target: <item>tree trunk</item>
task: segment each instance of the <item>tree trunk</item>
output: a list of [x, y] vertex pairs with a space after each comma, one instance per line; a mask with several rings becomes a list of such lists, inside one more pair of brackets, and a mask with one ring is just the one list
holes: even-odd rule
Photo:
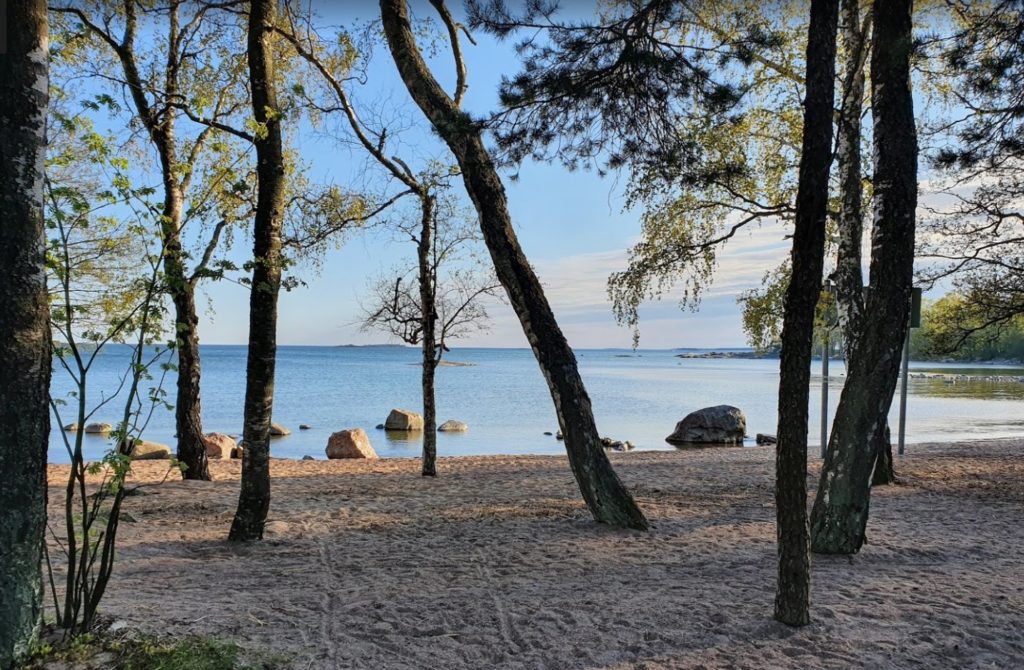
[[781, 353], [776, 465], [777, 534], [779, 563], [774, 617], [787, 625], [798, 626], [809, 623], [809, 602], [810, 572], [806, 482], [809, 388], [815, 310], [821, 291], [831, 152], [838, 0], [812, 0], [807, 51], [807, 77], [802, 146], [791, 262], [792, 272], [785, 298]]
[[434, 197], [426, 192], [420, 194], [421, 210], [421, 228], [417, 251], [418, 259], [422, 331], [422, 386], [424, 421], [422, 464], [422, 476], [436, 476], [436, 428], [435, 377], [437, 364], [436, 337], [436, 287], [434, 279], [436, 270], [432, 261], [434, 230]]
[[459, 163], [467, 191], [479, 215], [481, 229], [499, 280], [505, 289], [548, 384], [565, 441], [571, 467], [587, 505], [596, 520], [613, 526], [643, 529], [647, 527], [646, 519], [612, 468], [600, 442], [589, 398], [579, 374], [575, 357], [555, 319], [538, 280], [524, 254], [513, 230], [503, 185], [481, 138], [479, 126], [457, 107], [432, 76], [415, 43], [405, 0], [381, 0], [382, 22], [391, 53], [404, 82], [412, 97], [450, 148]]
[[[164, 269], [167, 287], [175, 309], [175, 338], [178, 361], [175, 419], [178, 444], [176, 457], [187, 466], [183, 473], [185, 479], [210, 480], [201, 416], [200, 378], [201, 374], [198, 331], [198, 320], [193, 285], [188, 275], [181, 237], [184, 202], [184, 195], [178, 176], [179, 168], [175, 140], [175, 116], [169, 109], [160, 115], [151, 107], [146, 97], [147, 89], [138, 70], [134, 51], [135, 17], [129, 23], [132, 27], [123, 44], [115, 49], [121, 64], [138, 116], [147, 130], [159, 156], [164, 193], [161, 227], [164, 249]], [[178, 63], [172, 46], [179, 36], [178, 7], [174, 6], [169, 15], [168, 55], [163, 94], [167, 100], [178, 95]]]
[[[177, 440], [177, 458], [187, 466], [183, 473], [183, 479], [200, 480], [210, 480], [206, 448], [203, 438], [201, 411], [200, 382], [201, 372], [198, 329], [198, 319], [193, 286], [185, 275], [180, 238], [181, 204], [180, 189], [167, 189], [166, 200], [171, 206], [165, 206], [165, 223], [163, 230], [165, 245], [165, 274], [175, 311], [176, 350], [178, 358], [175, 416]], [[173, 175], [168, 174], [169, 181], [175, 182]]]
[[229, 541], [245, 541], [261, 539], [270, 501], [269, 448], [275, 373], [277, 306], [282, 271], [281, 238], [285, 184], [285, 169], [280, 122], [274, 82], [274, 66], [271, 33], [275, 17], [275, 0], [252, 0], [248, 28], [248, 55], [252, 103], [255, 120], [266, 130], [256, 138], [258, 192], [253, 231], [254, 239], [254, 264], [250, 297], [250, 323], [244, 415], [242, 481], [238, 505], [229, 535]]
[[871, 283], [875, 287], [866, 298], [865, 312], [873, 317], [864, 327], [856, 345], [857, 352], [848, 369], [846, 386], [842, 392], [812, 514], [812, 547], [815, 552], [853, 554], [862, 547], [869, 509], [871, 475], [878, 452], [878, 440], [884, 433], [880, 426], [888, 414], [896, 384], [908, 322], [913, 269], [916, 195], [917, 147], [909, 70], [912, 45], [910, 0], [874, 3], [871, 67], [872, 109], [874, 120], [874, 224], [872, 236]]
[[876, 437], [877, 453], [871, 482], [872, 486], [880, 486], [894, 484], [896, 481], [892, 451], [891, 434], [887, 420], [882, 425], [882, 435]]
[[[863, 213], [863, 198], [861, 154], [861, 131], [865, 83], [864, 70], [868, 51], [867, 26], [861, 23], [860, 0], [842, 0], [842, 36], [847, 64], [843, 82], [837, 148], [840, 188], [839, 246], [836, 270], [834, 274], [839, 320], [844, 336], [846, 361], [848, 365], [857, 357], [856, 343], [864, 326], [864, 292], [862, 270]], [[878, 458], [873, 477], [873, 485], [889, 484], [895, 482], [887, 416], [878, 429], [883, 432], [873, 440], [878, 446]]]
[[8, 668], [28, 652], [41, 622], [43, 609], [41, 563], [46, 521], [46, 467], [50, 422], [49, 397], [51, 343], [44, 257], [43, 185], [48, 97], [48, 29], [46, 5], [42, 0], [25, 0], [0, 4], [0, 11], [6, 12], [6, 49], [0, 52], [0, 289], [4, 297], [4, 308], [0, 312], [0, 668]]

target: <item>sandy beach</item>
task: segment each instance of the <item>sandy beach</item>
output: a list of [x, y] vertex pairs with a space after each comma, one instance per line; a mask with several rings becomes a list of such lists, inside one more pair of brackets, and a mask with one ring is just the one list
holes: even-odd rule
[[[124, 506], [133, 521], [121, 524], [119, 561], [102, 612], [147, 632], [174, 635], [197, 633], [233, 638], [247, 648], [285, 655], [294, 668], [1009, 668], [1024, 665], [1024, 439], [912, 446], [897, 464], [901, 485], [874, 490], [868, 543], [857, 557], [814, 557], [811, 625], [795, 631], [771, 620], [775, 576], [774, 453], [770, 447], [613, 454], [614, 464], [652, 522], [650, 532], [617, 531], [593, 524], [580, 499], [565, 457], [513, 456], [441, 458], [438, 479], [422, 479], [415, 459], [367, 461], [272, 461], [273, 499], [265, 542], [237, 547], [224, 541], [237, 500], [239, 461], [212, 462], [213, 482], [159, 482], [167, 466], [158, 462], [137, 462], [133, 481], [145, 484]], [[51, 523], [58, 529], [67, 466], [51, 465]], [[812, 462], [811, 491], [816, 483], [817, 464]]]

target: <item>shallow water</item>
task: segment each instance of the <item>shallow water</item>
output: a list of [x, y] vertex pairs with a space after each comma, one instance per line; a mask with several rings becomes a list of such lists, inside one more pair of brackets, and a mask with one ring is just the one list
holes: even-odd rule
[[[748, 434], [775, 433], [779, 360], [715, 359], [682, 359], [671, 351], [579, 350], [577, 355], [602, 435], [633, 442], [639, 449], [674, 449], [663, 440], [689, 411], [710, 405], [731, 404], [741, 408], [747, 416]], [[280, 347], [278, 358], [274, 419], [294, 431], [290, 435], [272, 440], [273, 457], [323, 456], [327, 438], [334, 431], [352, 427], [364, 427], [381, 457], [418, 456], [420, 447], [419, 435], [404, 437], [374, 429], [393, 407], [419, 409], [419, 350], [399, 347]], [[530, 350], [488, 349], [453, 349], [448, 358], [471, 365], [439, 368], [437, 379], [438, 420], [463, 420], [471, 426], [467, 433], [438, 434], [439, 455], [564, 454], [563, 445], [544, 431], [556, 432], [558, 426], [544, 380]], [[909, 382], [907, 442], [1024, 435], [1024, 382], [911, 378]], [[202, 346], [204, 428], [209, 431], [241, 434], [246, 358], [245, 346]], [[90, 375], [90, 401], [114, 390], [127, 362], [126, 349], [111, 348], [101, 352]], [[145, 432], [146, 440], [174, 444], [173, 412], [157, 408]], [[809, 443], [819, 443], [821, 377], [819, 361], [813, 363]], [[841, 361], [830, 365], [830, 416], [835, 413], [844, 371]], [[912, 372], [966, 374], [969, 369], [949, 364], [911, 363]], [[990, 376], [1024, 376], [1023, 368], [972, 367], [970, 374]], [[50, 461], [66, 462], [68, 458], [59, 429], [51, 432]], [[96, 413], [92, 420], [116, 423], [124, 408], [115, 400]], [[86, 457], [98, 458], [110, 442], [101, 436], [85, 436]], [[71, 387], [66, 373], [58, 366], [54, 371], [53, 396], [65, 397]], [[173, 374], [163, 383], [170, 400], [174, 394]], [[63, 424], [74, 420], [66, 406], [60, 414]], [[895, 430], [898, 402], [894, 401], [891, 421]], [[312, 430], [299, 431], [299, 424], [311, 424]]]

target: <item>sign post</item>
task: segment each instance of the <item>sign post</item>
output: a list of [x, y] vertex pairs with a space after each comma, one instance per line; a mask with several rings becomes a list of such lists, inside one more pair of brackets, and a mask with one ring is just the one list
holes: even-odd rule
[[901, 379], [900, 409], [899, 418], [898, 455], [904, 455], [905, 446], [906, 411], [909, 368], [909, 356], [911, 329], [921, 327], [921, 310], [922, 288], [913, 287], [911, 297], [911, 307], [909, 317], [909, 324], [903, 349]]

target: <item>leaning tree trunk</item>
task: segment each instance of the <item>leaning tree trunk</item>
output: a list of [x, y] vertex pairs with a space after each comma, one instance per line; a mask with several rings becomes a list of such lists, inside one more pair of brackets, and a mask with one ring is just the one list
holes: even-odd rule
[[647, 522], [630, 494], [616, 475], [601, 445], [589, 399], [579, 373], [575, 357], [556, 321], [539, 282], [520, 246], [512, 226], [504, 189], [494, 164], [483, 143], [478, 126], [460, 110], [434, 79], [416, 46], [405, 0], [380, 0], [382, 20], [390, 51], [404, 82], [412, 97], [454, 154], [460, 166], [467, 191], [479, 215], [481, 230], [495, 267], [497, 276], [506, 291], [547, 382], [565, 440], [570, 464], [587, 506], [597, 521], [620, 527], [646, 529]]
[[46, 518], [46, 466], [50, 423], [49, 396], [51, 344], [44, 258], [43, 185], [48, 97], [48, 30], [46, 4], [41, 0], [24, 0], [0, 5], [0, 11], [6, 12], [6, 51], [0, 51], [0, 290], [4, 297], [4, 308], [0, 310], [0, 668], [9, 668], [28, 651], [43, 617], [41, 564]]
[[[863, 213], [863, 196], [861, 154], [861, 132], [865, 83], [864, 70], [868, 51], [867, 26], [861, 22], [860, 0], [842, 0], [842, 37], [846, 59], [846, 70], [843, 81], [837, 144], [837, 157], [840, 187], [840, 212], [838, 230], [839, 236], [837, 266], [834, 274], [839, 320], [843, 332], [847, 365], [857, 357], [857, 342], [864, 325], [864, 292], [862, 270]], [[895, 480], [887, 417], [878, 426], [879, 435], [863, 437], [878, 445], [878, 455], [872, 481], [875, 485], [891, 484]]]
[[285, 168], [279, 111], [274, 81], [274, 57], [271, 40], [276, 0], [252, 0], [248, 28], [248, 55], [252, 104], [255, 118], [264, 130], [256, 138], [258, 192], [254, 224], [254, 265], [250, 297], [250, 323], [244, 415], [242, 481], [238, 505], [229, 535], [229, 541], [261, 540], [270, 502], [269, 447], [275, 373], [277, 306], [282, 267], [281, 240], [285, 184]]
[[436, 284], [434, 279], [436, 269], [431, 261], [434, 233], [434, 197], [425, 191], [420, 195], [421, 211], [421, 230], [417, 246], [422, 336], [422, 386], [424, 421], [422, 464], [422, 476], [436, 476], [436, 424], [435, 379], [437, 364], [436, 335]]
[[840, 400], [812, 514], [812, 547], [815, 552], [853, 554], [862, 547], [869, 510], [870, 480], [878, 449], [875, 441], [891, 404], [899, 370], [903, 343], [907, 332], [912, 281], [917, 183], [917, 148], [910, 77], [911, 33], [911, 0], [894, 0], [874, 3], [871, 67], [872, 109], [874, 120], [874, 221], [870, 275], [873, 289], [866, 299], [866, 313], [871, 315], [856, 343], [857, 355], [851, 363]]
[[806, 482], [809, 390], [815, 311], [821, 291], [831, 149], [838, 0], [812, 0], [807, 55], [806, 93], [794, 236], [791, 257], [791, 279], [785, 295], [781, 353], [776, 465], [776, 492], [778, 555], [778, 578], [775, 605], [775, 618], [788, 625], [799, 626], [809, 623], [810, 572]]

